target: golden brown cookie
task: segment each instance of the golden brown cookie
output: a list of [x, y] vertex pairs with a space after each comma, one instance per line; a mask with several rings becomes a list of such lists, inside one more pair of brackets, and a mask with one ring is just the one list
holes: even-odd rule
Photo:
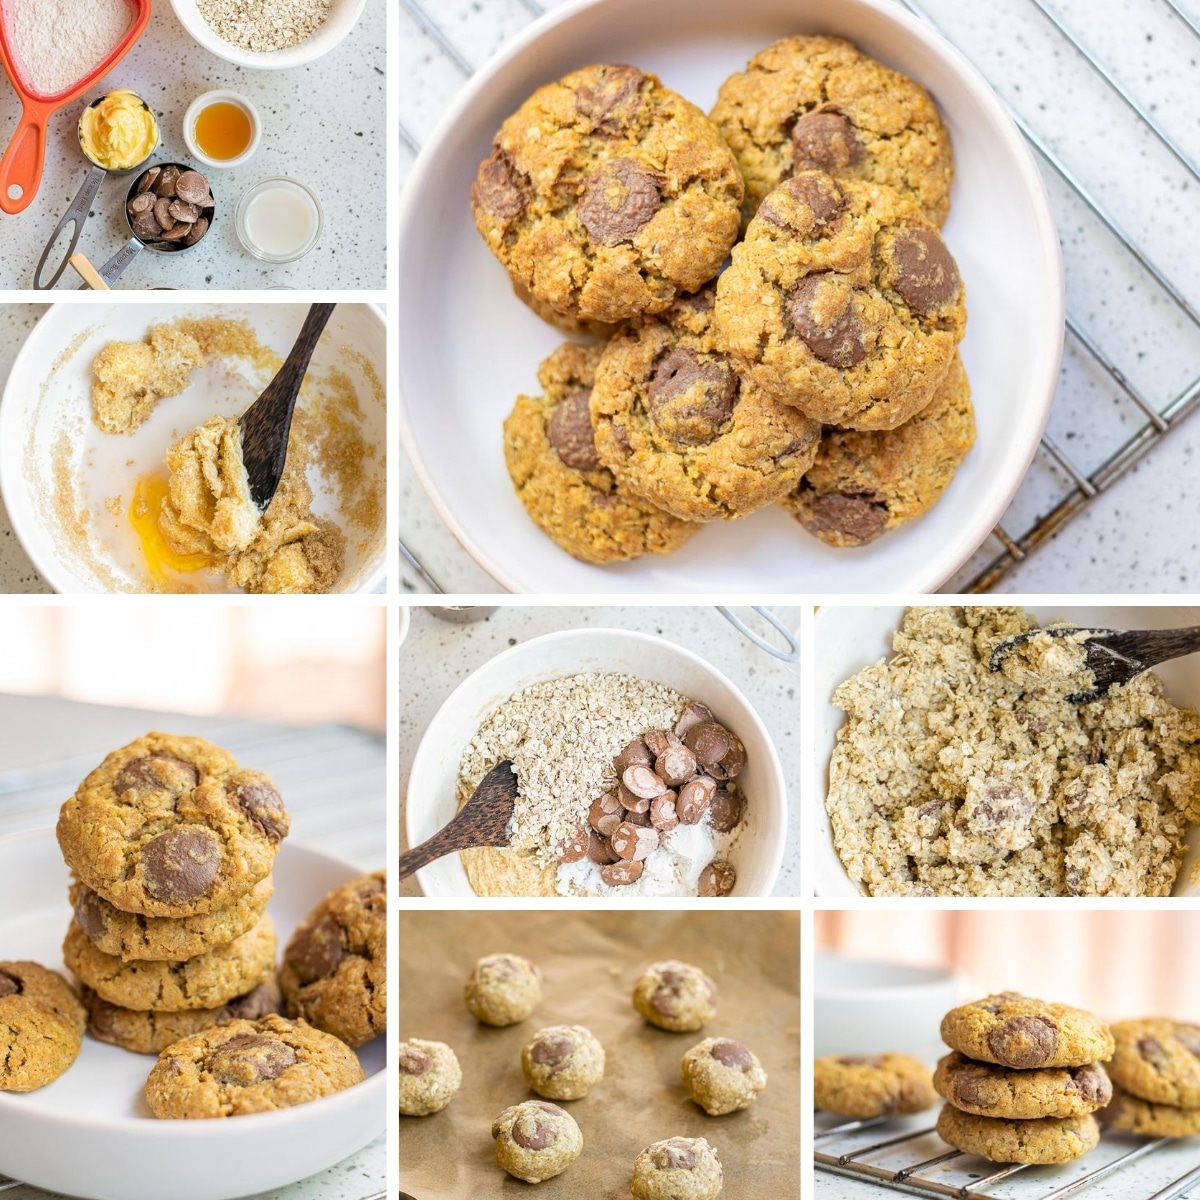
[[841, 1115], [860, 1118], [920, 1112], [932, 1106], [937, 1100], [928, 1068], [918, 1060], [906, 1054], [884, 1053], [872, 1056], [849, 1055], [825, 1057], [814, 1061], [814, 1104], [818, 1108]]
[[1103, 1067], [1095, 1062], [1078, 1067], [1016, 1070], [973, 1061], [958, 1053], [951, 1053], [939, 1061], [933, 1080], [937, 1093], [961, 1111], [983, 1116], [1012, 1119], [1063, 1118], [1091, 1113], [1107, 1104], [1112, 1096], [1112, 1085]]
[[651, 963], [635, 982], [632, 999], [635, 1009], [651, 1024], [671, 1032], [689, 1032], [699, 1030], [716, 1015], [717, 988], [711, 978], [701, 969], [688, 963], [674, 960]]
[[969, 1058], [1021, 1070], [1049, 1067], [1074, 1067], [1112, 1058], [1114, 1039], [1107, 1026], [1085, 1010], [1025, 997], [1012, 991], [989, 996], [950, 1011], [941, 1022], [941, 1037], [948, 1045]]
[[1118, 1022], [1110, 1027], [1115, 1040], [1115, 1049], [1109, 1070], [1114, 1082], [1131, 1095], [1154, 1104], [1188, 1108], [1200, 1108], [1200, 1026], [1160, 1017]]
[[1138, 1136], [1180, 1138], [1200, 1135], [1200, 1108], [1188, 1108], [1153, 1103], [1132, 1095], [1118, 1086], [1114, 1086], [1112, 1101], [1096, 1115], [1100, 1122], [1107, 1127]]
[[62, 976], [30, 960], [0, 961], [0, 1091], [28, 1092], [50, 1083], [72, 1065], [80, 1052], [86, 1016], [78, 996]]
[[1003, 1120], [964, 1113], [947, 1104], [942, 1109], [937, 1122], [937, 1131], [944, 1140], [957, 1149], [1000, 1163], [1051, 1164], [1065, 1163], [1084, 1155], [1099, 1142], [1099, 1129], [1095, 1117], [1088, 1115], [1060, 1119], [1048, 1117], [1034, 1120]]

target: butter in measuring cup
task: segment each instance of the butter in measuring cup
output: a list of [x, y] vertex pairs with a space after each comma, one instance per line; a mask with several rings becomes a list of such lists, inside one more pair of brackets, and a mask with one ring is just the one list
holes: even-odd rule
[[159, 129], [154, 113], [140, 96], [128, 89], [120, 89], [109, 93], [86, 107], [79, 120], [78, 133], [82, 153], [92, 162], [108, 171], [124, 171], [136, 167], [151, 155], [159, 142]]

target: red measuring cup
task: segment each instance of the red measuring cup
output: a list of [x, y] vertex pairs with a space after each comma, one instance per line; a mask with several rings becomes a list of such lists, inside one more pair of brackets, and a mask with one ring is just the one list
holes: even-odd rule
[[0, 60], [22, 104], [22, 117], [0, 161], [0, 209], [9, 214], [19, 213], [29, 205], [37, 193], [44, 166], [46, 131], [50, 119], [59, 109], [75, 100], [90, 89], [126, 55], [144, 30], [151, 16], [151, 0], [124, 0], [131, 11], [132, 20], [121, 42], [97, 67], [64, 90], [52, 95], [41, 94], [25, 79], [10, 39], [7, 21], [0, 18]]

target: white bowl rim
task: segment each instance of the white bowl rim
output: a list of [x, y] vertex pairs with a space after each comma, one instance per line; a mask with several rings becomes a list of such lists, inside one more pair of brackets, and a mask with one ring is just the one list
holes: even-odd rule
[[[1023, 183], [1035, 215], [1040, 248], [1052, 272], [1053, 294], [1045, 298], [1052, 313], [1045, 326], [1055, 334], [1035, 346], [1033, 377], [1042, 379], [1045, 392], [1041, 406], [1041, 419], [1028, 423], [1021, 467], [990, 509], [980, 510], [960, 527], [957, 535], [942, 544], [941, 554], [917, 561], [902, 591], [933, 592], [950, 578], [985, 541], [1013, 500], [1034, 458], [1049, 417], [1057, 385], [1065, 334], [1065, 282], [1061, 245], [1045, 184], [1031, 149], [1007, 109], [978, 69], [934, 27], [889, 0], [840, 0], [847, 6], [856, 5], [874, 12], [882, 21], [898, 24], [949, 63], [991, 118], [997, 134], [1004, 140]], [[586, 10], [620, 0], [571, 0], [544, 14], [507, 41], [471, 77], [436, 124], [417, 157], [399, 197], [397, 278], [403, 278], [406, 246], [413, 240], [418, 198], [425, 189], [437, 153], [448, 132], [496, 75], [543, 34]], [[468, 533], [442, 497], [418, 450], [416, 438], [408, 419], [402, 373], [396, 373], [396, 410], [402, 447], [426, 495], [440, 519], [478, 566], [511, 594], [526, 591], [508, 569]]]
[[[189, 104], [183, 119], [183, 136], [188, 149], [194, 158], [214, 169], [228, 169], [242, 165], [254, 155], [261, 141], [262, 123], [258, 108], [249, 97], [231, 88], [221, 88], [207, 91], [199, 95]], [[196, 143], [194, 131], [195, 119], [203, 108], [219, 102], [231, 103], [242, 109], [251, 124], [251, 139], [246, 149], [236, 157], [229, 159], [216, 159], [204, 153]]]
[[[909, 996], [929, 990], [941, 990], [946, 984], [960, 980], [961, 973], [949, 968], [879, 959], [866, 959], [823, 949], [814, 955], [813, 994], [815, 998], [827, 999], [856, 997], [868, 993], [874, 996]], [[822, 984], [819, 977], [822, 960], [834, 960], [860, 967], [875, 968], [900, 969], [922, 977], [910, 983], [877, 984], [854, 986], [845, 985], [833, 986]]]

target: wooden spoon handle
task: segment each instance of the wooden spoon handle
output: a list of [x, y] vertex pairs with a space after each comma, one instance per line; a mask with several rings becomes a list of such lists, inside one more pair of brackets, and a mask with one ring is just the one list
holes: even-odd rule
[[1200, 625], [1178, 629], [1120, 632], [1096, 639], [1117, 652], [1151, 667], [1167, 660], [1200, 651]]
[[399, 877], [404, 878], [436, 859], [464, 848], [464, 840], [458, 827], [461, 813], [429, 839], [399, 857]]

